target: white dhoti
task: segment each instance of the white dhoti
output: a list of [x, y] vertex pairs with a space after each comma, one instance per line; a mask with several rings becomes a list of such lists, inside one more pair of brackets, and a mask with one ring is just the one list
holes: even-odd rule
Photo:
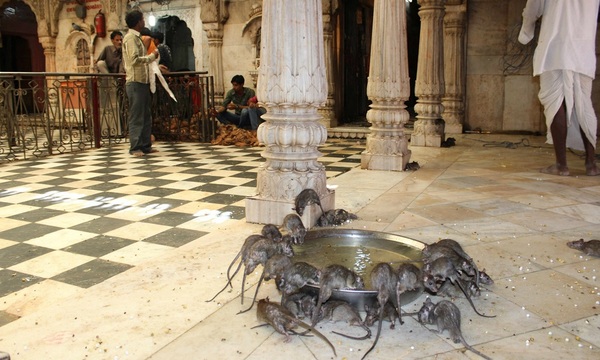
[[548, 130], [547, 139], [547, 144], [553, 144], [551, 133], [551, 125], [560, 107], [564, 101], [566, 107], [567, 125], [567, 132], [566, 147], [576, 150], [585, 150], [580, 130], [581, 129], [592, 145], [596, 146], [597, 120], [591, 99], [592, 83], [593, 79], [585, 75], [573, 71], [565, 70], [544, 71], [540, 76], [540, 86], [539, 99], [544, 108], [544, 113]]

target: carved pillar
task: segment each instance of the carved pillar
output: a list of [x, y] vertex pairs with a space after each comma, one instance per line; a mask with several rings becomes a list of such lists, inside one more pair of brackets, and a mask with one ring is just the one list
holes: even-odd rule
[[323, 23], [324, 45], [324, 57], [325, 61], [327, 82], [328, 86], [327, 99], [325, 105], [318, 109], [322, 117], [321, 123], [327, 128], [338, 125], [335, 117], [334, 106], [335, 102], [334, 97], [334, 88], [335, 90], [334, 77], [333, 32], [331, 21], [331, 0], [323, 0]]
[[209, 75], [212, 75], [214, 80], [215, 102], [219, 103], [223, 100], [224, 94], [223, 67], [222, 49], [223, 41], [223, 27], [220, 23], [211, 23], [203, 24], [203, 28], [207, 35], [209, 48]]
[[42, 46], [44, 52], [45, 58], [45, 72], [56, 72], [56, 62], [55, 58], [56, 50], [56, 38], [49, 36], [45, 36], [43, 37], [39, 37], [39, 41]]
[[466, 4], [461, 4], [462, 0], [449, 0], [446, 6], [446, 14], [444, 18], [444, 49], [445, 53], [444, 60], [445, 94], [442, 99], [444, 110], [442, 116], [444, 120], [445, 124], [444, 130], [445, 134], [461, 134], [463, 130], [464, 116], [465, 107], [464, 102], [465, 45], [466, 23]]
[[[326, 187], [325, 167], [316, 160], [322, 155], [316, 147], [325, 143], [328, 131], [319, 121], [321, 117], [317, 110], [325, 102], [327, 94], [326, 72], [324, 63], [321, 0], [288, 1], [274, 0], [263, 0], [261, 55], [257, 95], [269, 110], [262, 118], [266, 121], [258, 127], [258, 140], [266, 146], [262, 156], [266, 161], [257, 171], [257, 195], [246, 199], [246, 218], [248, 222], [282, 224], [283, 218], [293, 212], [295, 198], [303, 189], [310, 188], [316, 191], [326, 212], [334, 207], [335, 194]], [[322, 213], [317, 205], [310, 205], [305, 209], [302, 219], [305, 227], [311, 227]]]
[[[45, 57], [45, 71], [49, 73], [56, 72], [56, 38], [51, 36], [43, 36], [38, 38], [43, 49]], [[46, 79], [46, 97], [48, 100], [48, 111], [44, 112], [45, 116], [49, 117], [53, 114], [58, 114], [59, 96], [57, 87], [54, 83], [55, 80]], [[57, 119], [49, 119], [51, 122]]]
[[443, 34], [444, 0], [419, 0], [420, 8], [419, 13], [421, 20], [421, 29], [420, 33], [418, 65], [415, 89], [415, 94], [418, 98], [415, 107], [415, 111], [418, 115], [414, 125], [414, 131], [411, 136], [411, 146], [425, 146], [440, 147], [444, 137], [444, 125], [441, 116], [443, 109], [441, 98], [444, 93]]
[[371, 108], [367, 113], [367, 120], [373, 125], [369, 128], [371, 132], [367, 137], [366, 149], [361, 156], [361, 169], [382, 170], [403, 171], [412, 153], [408, 149], [408, 142], [404, 132], [404, 126], [408, 121], [410, 117], [405, 104], [410, 95], [410, 86], [408, 72], [406, 17], [405, 2], [396, 0], [376, 0], [374, 4], [373, 27], [371, 53], [377, 55], [371, 57], [367, 90], [367, 94], [372, 103]]
[[221, 102], [224, 96], [223, 65], [222, 53], [223, 37], [223, 24], [228, 20], [229, 14], [225, 0], [200, 0], [201, 11], [200, 16], [203, 24], [203, 28], [207, 35], [209, 48], [209, 75], [213, 75], [214, 81], [215, 101], [217, 103]]

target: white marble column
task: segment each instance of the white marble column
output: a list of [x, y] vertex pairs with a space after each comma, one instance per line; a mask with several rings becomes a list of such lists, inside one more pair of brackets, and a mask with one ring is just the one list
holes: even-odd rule
[[228, 19], [229, 15], [226, 0], [198, 0], [201, 8], [200, 17], [202, 23], [203, 29], [206, 33], [208, 41], [209, 69], [209, 74], [213, 77], [214, 85], [214, 89], [215, 103], [219, 103], [223, 100], [224, 94], [223, 67], [222, 47], [223, 45], [223, 25]]
[[464, 0], [448, 0], [445, 8], [444, 27], [444, 48], [445, 54], [444, 61], [445, 93], [442, 99], [444, 110], [442, 114], [445, 124], [444, 130], [445, 134], [461, 134], [463, 130], [464, 116], [465, 107], [464, 102], [465, 45], [466, 23], [466, 5]]
[[328, 86], [327, 99], [325, 105], [319, 108], [319, 112], [322, 116], [322, 124], [327, 128], [329, 128], [337, 125], [334, 108], [335, 101], [334, 98], [334, 90], [335, 86], [333, 73], [334, 75], [333, 30], [331, 20], [331, 0], [322, 0], [323, 8], [323, 23], [324, 45], [324, 57], [325, 61], [327, 82]]
[[415, 94], [418, 98], [414, 109], [417, 114], [413, 132], [411, 136], [411, 146], [423, 146], [440, 147], [444, 137], [444, 124], [441, 116], [443, 109], [441, 98], [445, 91], [444, 85], [443, 34], [444, 0], [419, 0], [420, 7], [419, 14], [421, 21], [418, 64], [415, 88]]
[[203, 28], [207, 35], [209, 48], [209, 74], [213, 76], [214, 86], [215, 103], [221, 103], [223, 99], [224, 95], [223, 66], [222, 50], [223, 40], [223, 26], [219, 23], [213, 22], [209, 23], [203, 24]]
[[[266, 121], [258, 128], [257, 138], [265, 147], [262, 157], [267, 161], [257, 169], [257, 195], [246, 198], [246, 218], [248, 222], [280, 225], [285, 216], [293, 212], [295, 198], [303, 189], [310, 188], [315, 190], [325, 211], [334, 208], [335, 193], [326, 187], [325, 167], [317, 161], [321, 154], [316, 147], [325, 143], [328, 131], [320, 122], [321, 116], [317, 109], [325, 103], [327, 95], [327, 83], [324, 60], [321, 0], [286, 1], [276, 0], [263, 0], [261, 55], [257, 95], [269, 110], [262, 118]], [[305, 226], [310, 227], [315, 225], [321, 210], [314, 204], [305, 209], [302, 219]]]
[[373, 27], [371, 49], [371, 57], [367, 90], [368, 98], [372, 101], [371, 108], [367, 113], [367, 119], [371, 124], [370, 133], [367, 137], [366, 149], [361, 156], [361, 169], [382, 170], [403, 171], [410, 158], [411, 153], [408, 149], [408, 141], [403, 129], [410, 117], [405, 104], [410, 95], [410, 87], [408, 71], [406, 20], [405, 2], [396, 0], [376, 0], [374, 4]]

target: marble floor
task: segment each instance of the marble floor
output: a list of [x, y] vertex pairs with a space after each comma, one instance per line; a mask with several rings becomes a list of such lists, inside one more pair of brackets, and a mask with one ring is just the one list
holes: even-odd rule
[[[245, 223], [244, 198], [254, 194], [261, 148], [243, 148], [190, 144], [158, 143], [159, 153], [142, 158], [128, 157], [123, 146], [0, 165], [0, 349], [16, 359], [361, 359], [374, 340], [352, 340], [330, 333], [334, 330], [359, 334], [361, 330], [342, 323], [321, 323], [316, 326], [334, 345], [338, 356], [318, 337], [292, 336], [288, 343], [270, 327], [260, 327], [254, 311], [236, 314], [250, 303], [260, 276], [260, 267], [246, 279], [244, 306], [240, 304], [241, 275], [233, 280], [233, 290], [223, 292], [213, 301], [207, 302], [225, 283], [225, 271], [246, 237], [259, 232], [263, 225]], [[566, 247], [566, 241], [600, 238], [600, 177], [585, 177], [581, 155], [569, 153], [571, 177], [558, 177], [539, 173], [539, 168], [553, 163], [553, 152], [543, 137], [465, 134], [456, 136], [456, 146], [445, 148], [411, 147], [411, 161], [416, 161], [421, 169], [403, 172], [368, 171], [360, 169], [360, 152], [365, 148], [364, 140], [329, 140], [321, 149], [330, 187], [335, 187], [335, 206], [357, 214], [358, 219], [341, 227], [390, 233], [430, 243], [446, 237], [457, 240], [471, 257], [496, 281], [473, 300], [479, 310], [495, 318], [478, 317], [462, 295], [451, 299], [461, 308], [464, 339], [476, 349], [494, 359], [600, 359], [600, 260]], [[404, 316], [405, 324], [392, 329], [385, 322], [378, 343], [367, 359], [458, 359], [479, 357], [449, 339], [447, 331], [440, 334], [418, 323], [414, 316]], [[262, 284], [258, 297], [280, 298], [272, 281]], [[403, 307], [408, 313], [418, 310], [428, 295], [422, 294], [412, 303]]]

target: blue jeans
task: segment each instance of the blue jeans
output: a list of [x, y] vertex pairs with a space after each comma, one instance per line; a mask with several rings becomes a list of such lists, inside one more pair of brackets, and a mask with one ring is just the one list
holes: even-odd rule
[[151, 140], [151, 128], [152, 124], [151, 111], [151, 96], [149, 84], [134, 82], [128, 82], [126, 85], [126, 91], [129, 102], [129, 116], [128, 120], [130, 144], [130, 153], [141, 151], [145, 153], [149, 153], [152, 147]]
[[266, 109], [259, 107], [254, 108], [243, 108], [240, 115], [238, 115], [233, 112], [227, 111], [227, 110], [217, 114], [218, 121], [224, 124], [233, 124], [241, 128], [250, 126], [252, 130], [256, 130], [262, 121], [261, 116], [266, 113]]

